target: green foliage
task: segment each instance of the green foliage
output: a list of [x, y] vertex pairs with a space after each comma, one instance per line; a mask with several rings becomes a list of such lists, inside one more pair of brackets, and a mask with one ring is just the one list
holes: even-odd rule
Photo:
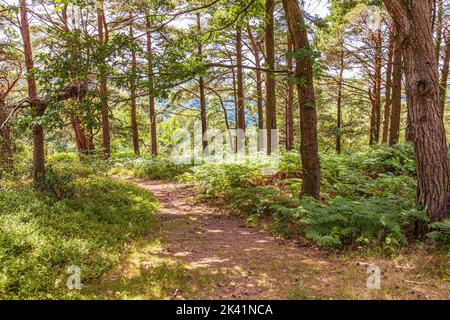
[[132, 238], [144, 235], [155, 226], [154, 212], [156, 207], [156, 199], [145, 191], [131, 184], [105, 178], [91, 177], [74, 181], [74, 195], [70, 198], [55, 202], [45, 194], [33, 193], [29, 188], [10, 187], [0, 190], [0, 266], [0, 298], [39, 298], [43, 299], [60, 298], [75, 298], [79, 294], [66, 288], [66, 269], [71, 265], [81, 266], [81, 282], [85, 285], [104, 274], [118, 262], [119, 256], [125, 242]]
[[428, 232], [427, 236], [434, 241], [441, 247], [446, 249], [450, 249], [450, 219], [446, 219], [441, 222], [436, 222], [429, 224], [429, 228], [434, 231]]
[[114, 167], [110, 172], [113, 174], [128, 174], [138, 178], [157, 179], [173, 179], [189, 170], [189, 166], [176, 164], [172, 161], [166, 158], [160, 157], [154, 157], [149, 159], [135, 158], [116, 159]]
[[212, 163], [209, 163], [193, 168], [193, 173], [189, 173], [182, 176], [180, 180], [187, 182], [193, 182], [199, 190], [201, 192], [207, 195], [218, 196], [228, 195], [233, 188], [244, 188], [254, 186], [256, 183], [262, 176], [258, 166], [252, 165], [226, 164], [228, 163], [218, 164]]
[[414, 203], [416, 185], [414, 177], [414, 156], [409, 146], [397, 146], [393, 148], [381, 147], [369, 151], [338, 155], [321, 154], [323, 201], [298, 197], [301, 186], [301, 160], [297, 153], [291, 152], [282, 153], [280, 160], [280, 169], [285, 179], [273, 181], [273, 178], [263, 178], [258, 167], [246, 164], [206, 164], [195, 168], [192, 174], [184, 175], [183, 179], [194, 183], [201, 192], [209, 197], [224, 197], [227, 203], [247, 217], [250, 222], [269, 218], [272, 222], [272, 230], [277, 234], [288, 236], [300, 235], [322, 246], [333, 247], [377, 245], [383, 247], [389, 253], [407, 243], [407, 235], [416, 221], [428, 221], [425, 213], [416, 209]]
[[74, 174], [70, 171], [63, 171], [55, 169], [52, 165], [46, 167], [45, 183], [47, 190], [53, 193], [57, 201], [61, 200], [64, 197], [72, 195], [74, 191], [74, 188], [72, 184], [75, 178]]

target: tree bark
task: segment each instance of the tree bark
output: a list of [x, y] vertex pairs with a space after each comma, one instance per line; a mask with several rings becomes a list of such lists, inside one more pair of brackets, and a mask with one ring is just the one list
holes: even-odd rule
[[376, 31], [374, 36], [375, 54], [375, 63], [374, 86], [374, 96], [372, 116], [370, 141], [370, 145], [377, 144], [379, 141], [380, 136], [381, 120], [381, 89], [382, 75], [381, 71], [382, 67], [382, 39], [381, 26], [379, 26]]
[[[236, 28], [236, 60], [237, 66], [236, 70], [237, 86], [237, 108], [236, 112], [237, 116], [237, 129], [245, 130], [246, 125], [245, 121], [244, 88], [244, 84], [242, 66], [242, 36], [241, 29], [238, 25]], [[240, 150], [245, 147], [245, 138], [238, 136], [237, 139], [237, 150]]]
[[450, 216], [450, 180], [447, 144], [443, 120], [443, 113], [439, 104], [439, 96], [438, 71], [433, 41], [431, 11], [432, 13], [433, 0], [410, 1], [406, 0], [383, 0], [398, 29], [403, 41], [408, 106], [413, 136], [413, 143], [416, 155], [418, 182], [417, 204], [424, 208], [432, 221], [440, 221]]
[[[288, 79], [287, 88], [286, 116], [285, 120], [286, 124], [286, 150], [292, 150], [294, 142], [294, 117], [293, 113], [294, 97], [294, 84], [292, 79]], [[290, 78], [292, 76], [293, 66], [293, 60], [291, 55], [287, 55], [287, 69]], [[287, 48], [288, 52], [292, 52], [292, 39], [288, 34], [287, 44]]]
[[266, 68], [269, 70], [265, 72], [266, 78], [265, 85], [266, 83], [266, 118], [267, 140], [267, 154], [271, 154], [274, 147], [272, 144], [272, 129], [277, 129], [276, 108], [276, 85], [274, 72], [268, 71], [275, 69], [275, 56], [274, 33], [274, 10], [275, 4], [274, 0], [266, 0], [265, 7], [265, 20], [266, 18], [265, 32]]
[[383, 120], [383, 124], [382, 143], [385, 144], [388, 142], [389, 131], [390, 117], [392, 102], [392, 74], [393, 58], [394, 36], [394, 31], [390, 29], [389, 42], [388, 55], [388, 59], [386, 69], [386, 77], [385, 98], [385, 102]]
[[443, 61], [441, 74], [440, 87], [440, 104], [441, 112], [444, 114], [446, 100], [447, 98], [447, 86], [449, 71], [450, 49], [450, 35], [447, 31], [446, 39], [445, 48], [444, 60]]
[[[139, 133], [138, 128], [136, 113], [136, 78], [137, 70], [136, 51], [134, 47], [131, 50], [131, 71], [130, 84], [131, 106], [130, 113], [133, 149], [135, 157], [139, 157], [140, 155]], [[133, 36], [133, 28], [131, 24], [132, 19], [132, 15], [130, 13], [130, 24], [129, 31], [131, 39]]]
[[336, 125], [337, 123], [336, 142], [336, 151], [339, 155], [341, 152], [342, 128], [342, 90], [343, 84], [344, 62], [344, 52], [342, 51], [340, 55], [340, 65], [339, 76], [337, 106], [337, 118]]
[[[0, 128], [0, 179], [2, 176], [2, 170], [9, 171], [12, 167], [12, 159], [13, 153], [11, 137], [10, 130], [10, 126], [6, 125], [2, 128]], [[0, 95], [0, 126], [5, 122], [8, 115], [7, 114], [5, 106], [5, 102], [4, 98]]]
[[403, 66], [402, 57], [402, 46], [401, 39], [397, 33], [394, 40], [393, 57], [393, 68], [392, 91], [392, 107], [390, 119], [389, 142], [389, 147], [399, 142], [400, 123], [401, 107], [401, 99], [402, 69], [402, 64]]
[[156, 156], [158, 154], [157, 131], [157, 122], [155, 110], [154, 82], [153, 63], [153, 56], [152, 41], [151, 26], [150, 15], [148, 12], [146, 16], [147, 38], [147, 55], [148, 73], [147, 71], [148, 79], [149, 101], [149, 111], [151, 130], [151, 150], [152, 156]]
[[436, 0], [436, 18], [435, 29], [436, 33], [435, 46], [435, 57], [437, 66], [439, 66], [441, 47], [442, 37], [443, 17], [443, 0]]
[[108, 41], [107, 32], [107, 28], [103, 4], [103, 0], [99, 0], [97, 3], [97, 14], [98, 32], [98, 36], [100, 43], [102, 47], [101, 58], [99, 65], [99, 81], [100, 85], [99, 92], [101, 103], [101, 119], [102, 125], [103, 155], [105, 160], [109, 159], [111, 151], [110, 142], [110, 131], [109, 116], [108, 99], [106, 59], [104, 51]]
[[[263, 99], [262, 84], [263, 84], [261, 72], [261, 62], [260, 51], [258, 43], [256, 39], [251, 30], [250, 26], [248, 26], [248, 33], [251, 43], [255, 59], [256, 86], [257, 96], [257, 102], [258, 124], [258, 129], [263, 131], [264, 127], [263, 104]], [[259, 130], [258, 150], [262, 150], [263, 142], [263, 138], [260, 133], [262, 132]]]
[[[203, 150], [206, 150], [208, 145], [207, 137], [205, 137], [207, 129], [206, 108], [206, 104], [205, 87], [204, 80], [203, 76], [200, 76], [199, 79], [200, 104], [200, 113], [202, 133], [203, 140], [202, 143]], [[197, 29], [199, 36], [201, 32], [201, 19], [199, 11], [197, 14]], [[199, 40], [198, 45], [198, 54], [201, 60], [203, 57], [203, 48], [201, 43]]]
[[81, 121], [75, 113], [72, 113], [71, 118], [71, 123], [74, 130], [75, 138], [78, 152], [80, 159], [84, 155], [88, 154], [88, 148], [85, 134], [84, 130], [81, 125]]
[[[34, 67], [33, 56], [30, 38], [28, 16], [26, 0], [19, 0], [20, 10], [20, 29], [22, 37], [24, 49], [24, 55], [27, 74], [28, 96], [31, 103], [33, 119], [41, 117], [45, 113], [45, 108], [42, 104], [38, 103], [38, 98], [36, 80], [34, 76]], [[44, 135], [43, 126], [40, 124], [35, 124], [32, 130], [33, 148], [33, 179], [36, 190], [45, 190], [45, 163], [44, 140]]]
[[[318, 153], [317, 130], [317, 115], [313, 79], [312, 58], [306, 58], [298, 59], [297, 57], [296, 62], [295, 75], [297, 79], [302, 79], [302, 82], [298, 81], [297, 84], [298, 97], [300, 106], [300, 114], [301, 144], [300, 148], [303, 168], [303, 177], [301, 194], [311, 196], [318, 199], [320, 198], [320, 162]], [[310, 50], [304, 18], [297, 0], [282, 0], [290, 34], [293, 41], [293, 46], [295, 51], [304, 50]]]

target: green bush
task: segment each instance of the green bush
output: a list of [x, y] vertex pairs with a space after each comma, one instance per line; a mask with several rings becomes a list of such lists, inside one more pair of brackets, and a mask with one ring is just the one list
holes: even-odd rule
[[446, 219], [441, 222], [436, 222], [429, 224], [429, 228], [434, 231], [432, 231], [427, 234], [428, 237], [434, 241], [441, 247], [450, 250], [450, 219]]
[[256, 182], [262, 178], [262, 174], [258, 166], [247, 164], [233, 164], [223, 163], [219, 164], [213, 163], [207, 163], [193, 168], [192, 173], [185, 174], [181, 177], [181, 181], [194, 183], [197, 188], [206, 195], [217, 196], [222, 196], [226, 195], [234, 188], [244, 188], [256, 185]]
[[74, 187], [72, 183], [75, 178], [74, 174], [70, 171], [62, 170], [57, 170], [52, 165], [48, 165], [45, 171], [45, 183], [47, 190], [51, 192], [56, 197], [54, 198], [58, 201], [65, 197], [72, 195], [74, 191]]
[[155, 225], [154, 213], [156, 206], [156, 200], [151, 194], [131, 184], [106, 178], [90, 177], [74, 181], [75, 188], [73, 196], [56, 202], [44, 194], [36, 193], [29, 189], [8, 186], [0, 191], [0, 299], [27, 298], [51, 299], [58, 298], [76, 298], [80, 293], [66, 289], [67, 269], [71, 264], [81, 266], [81, 282], [86, 285], [91, 281], [98, 278], [113, 267], [118, 262], [124, 243], [133, 238], [147, 234]]
[[114, 166], [110, 172], [113, 174], [121, 174], [130, 175], [137, 178], [156, 179], [173, 179], [189, 170], [189, 166], [176, 164], [169, 159], [161, 157], [157, 157], [148, 159], [136, 158], [115, 159]]

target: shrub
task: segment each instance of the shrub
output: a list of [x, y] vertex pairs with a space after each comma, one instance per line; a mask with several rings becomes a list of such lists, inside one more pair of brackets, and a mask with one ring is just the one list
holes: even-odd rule
[[179, 165], [166, 158], [158, 157], [148, 159], [136, 158], [116, 159], [115, 164], [111, 171], [114, 174], [120, 174], [131, 175], [136, 178], [159, 179], [173, 179], [189, 170], [189, 165]]
[[434, 231], [432, 231], [427, 234], [427, 236], [435, 242], [438, 246], [446, 249], [450, 249], [450, 219], [446, 219], [441, 222], [436, 222], [429, 224], [429, 228]]
[[48, 165], [46, 169], [45, 176], [45, 182], [47, 190], [51, 192], [55, 197], [57, 201], [61, 200], [63, 196], [69, 196], [73, 194], [74, 189], [72, 183], [75, 178], [74, 174], [70, 171], [60, 170], [55, 169], [52, 165]]

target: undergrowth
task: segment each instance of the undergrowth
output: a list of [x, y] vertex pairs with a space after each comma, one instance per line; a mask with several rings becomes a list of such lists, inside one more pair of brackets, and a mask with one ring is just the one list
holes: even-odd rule
[[[180, 179], [195, 186], [204, 197], [221, 199], [252, 222], [270, 219], [273, 233], [289, 237], [300, 236], [319, 245], [327, 247], [362, 246], [379, 246], [388, 252], [394, 252], [407, 243], [413, 232], [414, 224], [418, 221], [429, 222], [426, 214], [415, 206], [414, 202], [416, 190], [415, 163], [413, 149], [407, 145], [398, 145], [391, 148], [378, 147], [352, 153], [336, 154], [321, 154], [322, 180], [322, 197], [320, 201], [307, 197], [299, 198], [302, 180], [300, 156], [292, 152], [282, 154], [280, 158], [280, 174], [273, 176], [262, 176], [259, 165], [239, 164], [209, 164], [195, 167], [192, 173], [186, 173]], [[444, 224], [430, 225], [438, 230], [428, 236], [441, 244], [448, 236], [443, 229], [449, 227]]]
[[88, 177], [79, 177], [67, 183], [66, 187], [73, 191], [56, 200], [51, 193], [38, 193], [33, 191], [28, 184], [4, 183], [0, 191], [0, 299], [36, 299], [75, 298], [79, 296], [77, 290], [68, 290], [66, 286], [67, 268], [72, 265], [81, 267], [81, 283], [87, 284], [103, 275], [117, 263], [124, 244], [132, 238], [144, 235], [155, 226], [154, 212], [157, 205], [155, 198], [147, 192], [131, 184], [106, 178], [88, 175]]

